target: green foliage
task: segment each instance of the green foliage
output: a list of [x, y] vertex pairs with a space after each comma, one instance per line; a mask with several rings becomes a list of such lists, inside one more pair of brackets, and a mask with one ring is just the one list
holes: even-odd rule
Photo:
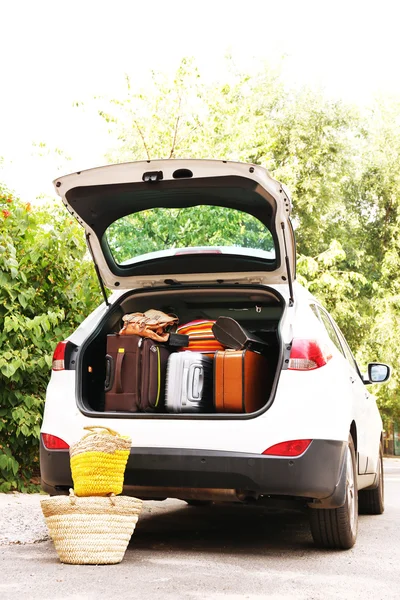
[[368, 281], [362, 273], [350, 270], [346, 261], [347, 257], [340, 243], [334, 239], [327, 250], [313, 258], [302, 255], [298, 257], [298, 271], [299, 281], [324, 304], [345, 334], [351, 346], [355, 349], [354, 342], [369, 334], [371, 314], [368, 298]]
[[138, 255], [169, 248], [181, 248], [191, 246], [215, 246], [220, 245], [253, 248], [269, 251], [273, 250], [274, 246], [272, 235], [259, 220], [247, 213], [216, 206], [195, 206], [182, 209], [156, 208], [129, 215], [118, 220], [109, 227], [106, 234], [108, 243], [115, 259], [120, 263]]
[[[352, 106], [329, 100], [320, 93], [305, 89], [292, 91], [285, 86], [279, 72], [266, 65], [252, 76], [238, 72], [230, 60], [225, 80], [206, 86], [190, 60], [184, 58], [172, 81], [155, 73], [151, 88], [145, 92], [137, 91], [128, 79], [125, 97], [107, 103], [99, 99], [99, 114], [106, 119], [116, 140], [115, 148], [109, 158], [112, 162], [169, 157], [215, 158], [252, 162], [266, 166], [275, 177], [288, 185], [293, 197], [298, 255], [298, 277], [330, 310], [348, 340], [362, 368], [371, 360], [384, 360], [395, 367], [399, 364], [400, 332], [400, 102], [380, 100], [362, 114]], [[375, 386], [383, 416], [399, 414], [400, 377], [395, 369], [389, 385]], [[162, 226], [166, 231], [172, 228], [172, 220], [165, 216]], [[212, 219], [202, 223], [206, 229], [212, 228]]]
[[16, 489], [23, 491], [31, 487], [30, 480], [38, 469], [38, 441], [46, 386], [48, 382], [52, 353], [56, 344], [70, 334], [100, 300], [90, 261], [86, 257], [86, 250], [82, 232], [75, 222], [62, 210], [46, 208], [34, 208], [22, 202], [0, 187], [0, 492]]
[[183, 59], [172, 81], [161, 73], [153, 73], [151, 92], [144, 92], [135, 89], [129, 77], [126, 77], [126, 97], [114, 99], [105, 106], [100, 99], [99, 113], [109, 125], [110, 131], [119, 139], [118, 149], [109, 156], [110, 162], [122, 162], [132, 160], [132, 156], [148, 159], [157, 157], [174, 158], [180, 155], [180, 147], [186, 148], [187, 142], [195, 145], [198, 134], [202, 129], [202, 112], [204, 105], [204, 87], [199, 82], [200, 76], [191, 59]]

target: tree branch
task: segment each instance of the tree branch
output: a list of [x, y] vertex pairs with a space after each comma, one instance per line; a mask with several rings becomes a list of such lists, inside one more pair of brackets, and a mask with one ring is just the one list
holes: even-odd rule
[[147, 155], [147, 159], [150, 160], [151, 160], [150, 154], [148, 148], [143, 134], [141, 129], [139, 125], [135, 119], [133, 119], [133, 123], [134, 123], [139, 133], [142, 140], [143, 145], [145, 149]]
[[178, 115], [176, 121], [174, 135], [171, 151], [169, 156], [170, 160], [173, 156], [175, 150], [178, 128], [180, 117], [180, 110], [182, 101], [182, 97], [180, 96], [179, 95]]
[[200, 122], [196, 122], [198, 123], [184, 136], [177, 141], [176, 146], [177, 146], [183, 141], [189, 137], [197, 128], [201, 126], [201, 124]]

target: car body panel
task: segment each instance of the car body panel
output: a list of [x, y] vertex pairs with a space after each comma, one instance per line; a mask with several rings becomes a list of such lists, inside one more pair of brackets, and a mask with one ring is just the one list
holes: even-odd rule
[[[342, 348], [342, 352], [339, 351], [328, 335], [326, 339], [342, 366], [342, 378], [345, 389], [344, 392], [346, 397], [353, 407], [353, 421], [356, 425], [357, 437], [356, 443], [358, 470], [359, 475], [375, 472], [379, 455], [377, 451], [377, 440], [380, 436], [382, 431], [382, 423], [378, 408], [376, 403], [376, 399], [371, 396], [363, 380], [360, 372], [352, 355], [349, 359], [348, 355], [351, 352], [343, 335], [335, 322], [329, 314], [328, 316]], [[327, 314], [324, 308], [317, 304], [317, 306]], [[347, 345], [347, 355], [345, 347]], [[327, 332], [323, 325], [326, 334]]]
[[[185, 168], [193, 173], [193, 177], [179, 180], [180, 189], [186, 185], [189, 197], [193, 185], [201, 185], [202, 181], [213, 181], [221, 187], [225, 179], [233, 178], [237, 183], [244, 182], [251, 183], [255, 196], [259, 201], [259, 211], [265, 206], [265, 218], [273, 212], [272, 220], [270, 224], [276, 239], [277, 249], [277, 264], [274, 270], [259, 258], [250, 273], [236, 268], [225, 272], [217, 266], [218, 277], [227, 282], [244, 282], [250, 278], [261, 283], [279, 283], [288, 278], [288, 264], [291, 279], [295, 279], [295, 243], [293, 231], [290, 221], [291, 201], [286, 187], [273, 179], [263, 167], [241, 163], [212, 160], [172, 160], [143, 161], [107, 166], [71, 174], [54, 180], [55, 189], [70, 212], [85, 229], [91, 252], [106, 286], [112, 289], [122, 288], [127, 289], [152, 285], [163, 285], [166, 278], [182, 283], [199, 282], [209, 282], [215, 280], [215, 271], [194, 274], [188, 269], [185, 273], [173, 271], [173, 266], [178, 261], [171, 261], [171, 273], [134, 275], [134, 267], [137, 261], [129, 268], [126, 263], [123, 269], [117, 267], [105, 253], [102, 241], [107, 215], [111, 210], [113, 190], [117, 190], [123, 185], [136, 185], [138, 190], [148, 190], [150, 203], [153, 199], [153, 189], [162, 190], [175, 183], [174, 173]], [[136, 205], [134, 190], [121, 205], [112, 218], [115, 219], [140, 209]], [[155, 184], [143, 182], [144, 172], [163, 172], [163, 179]], [[251, 204], [246, 204], [244, 199], [244, 204], [235, 206], [246, 212], [252, 210]], [[184, 203], [186, 196], [175, 200]], [[108, 196], [104, 198], [100, 195], [107, 192]]]
[[[285, 458], [247, 453], [198, 450], [185, 450], [181, 448], [133, 448], [128, 459], [124, 482], [124, 494], [142, 497], [159, 498], [171, 495], [183, 499], [195, 497], [221, 499], [239, 502], [248, 499], [256, 500], [260, 496], [278, 495], [302, 498], [314, 508], [331, 508], [341, 506], [344, 501], [345, 489], [343, 473], [347, 443], [323, 440], [313, 440], [304, 453], [297, 457]], [[48, 451], [41, 440], [40, 452], [42, 468], [42, 483], [44, 490], [51, 494], [66, 493], [73, 483], [67, 451]], [[325, 464], [330, 464], [331, 468], [327, 469]]]

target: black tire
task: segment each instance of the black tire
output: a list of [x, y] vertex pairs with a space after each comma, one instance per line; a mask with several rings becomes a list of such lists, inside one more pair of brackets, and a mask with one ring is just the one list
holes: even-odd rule
[[349, 549], [355, 544], [358, 526], [358, 508], [357, 477], [356, 460], [353, 439], [349, 436], [346, 460], [346, 500], [343, 506], [335, 509], [310, 509], [310, 523], [312, 536], [315, 544], [319, 547], [331, 549]]
[[199, 500], [183, 500], [190, 506], [199, 507], [203, 506], [207, 506], [213, 503], [211, 501]]
[[359, 513], [362, 514], [378, 515], [384, 513], [384, 487], [383, 464], [383, 454], [382, 445], [380, 445], [380, 452], [378, 464], [378, 484], [376, 488], [372, 489], [359, 490]]

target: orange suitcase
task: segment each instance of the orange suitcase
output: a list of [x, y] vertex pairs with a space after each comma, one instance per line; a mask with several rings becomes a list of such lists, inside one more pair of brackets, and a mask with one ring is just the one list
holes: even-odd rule
[[268, 359], [264, 356], [246, 349], [244, 350], [235, 350], [217, 351], [215, 355], [214, 374], [214, 401], [216, 413], [250, 413], [258, 410], [265, 405], [268, 399], [270, 390], [269, 381]]
[[189, 342], [188, 346], [179, 348], [179, 351], [186, 351], [188, 350], [196, 352], [209, 353], [213, 354], [216, 350], [224, 350], [225, 346], [215, 339], [212, 329], [215, 321], [211, 320], [195, 320], [178, 327], [177, 333], [185, 335], [189, 337]]

